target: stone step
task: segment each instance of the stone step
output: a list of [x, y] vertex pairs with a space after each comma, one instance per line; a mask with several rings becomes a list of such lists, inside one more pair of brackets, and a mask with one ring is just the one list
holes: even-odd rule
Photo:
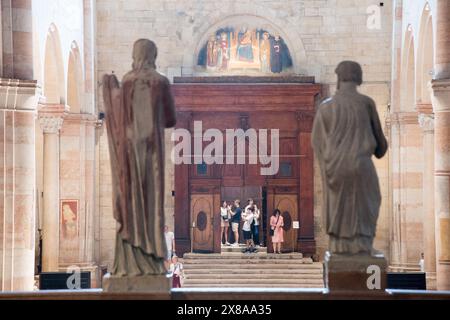
[[[249, 272], [248, 269], [215, 269], [208, 268], [206, 269], [185, 268], [185, 270], [189, 271], [189, 274], [214, 275], [224, 275], [248, 276]], [[291, 275], [295, 275], [295, 274], [307, 276], [312, 275], [323, 275], [323, 269], [288, 269]], [[272, 269], [268, 269], [252, 268], [251, 271], [254, 275], [271, 275], [277, 272]]]
[[[261, 274], [255, 273], [251, 275], [252, 279], [256, 279], [263, 280], [267, 279], [278, 280], [290, 280], [288, 279], [296, 280], [300, 280], [311, 279], [322, 281], [323, 279], [323, 275], [318, 273], [319, 274], [301, 274], [289, 273], [289, 275]], [[216, 280], [221, 279], [231, 280], [238, 279], [244, 279], [250, 275], [244, 273], [238, 274], [200, 274], [190, 273], [185, 277], [190, 280], [196, 279], [212, 279]]]
[[195, 264], [194, 263], [184, 264], [185, 270], [194, 269], [202, 269], [206, 270], [225, 269], [270, 269], [275, 271], [280, 270], [296, 270], [304, 268], [305, 269], [310, 269], [323, 270], [322, 266], [318, 266], [311, 264], [278, 264], [274, 263], [270, 264], [254, 263], [229, 264], [224, 263], [206, 264], [199, 263]]
[[275, 289], [273, 288], [284, 289], [288, 288], [303, 289], [323, 289], [325, 285], [321, 284], [304, 284], [300, 285], [294, 284], [285, 284], [281, 286], [273, 284], [268, 285], [262, 284], [257, 284], [253, 285], [243, 284], [230, 285], [226, 284], [210, 284], [206, 285], [202, 284], [190, 284], [188, 285], [184, 284], [184, 288], [209, 288], [207, 289], [214, 288], [246, 288], [244, 289], [250, 288]]
[[201, 284], [208, 286], [213, 284], [236, 285], [248, 285], [246, 286], [255, 285], [276, 285], [280, 286], [289, 285], [323, 285], [323, 280], [319, 279], [265, 279], [267, 280], [261, 279], [190, 279], [188, 278], [184, 280], [184, 285]]
[[276, 261], [270, 260], [230, 260], [225, 260], [216, 259], [212, 260], [208, 260], [207, 262], [198, 260], [193, 260], [183, 261], [184, 265], [198, 265], [200, 264], [205, 265], [224, 264], [237, 266], [240, 265], [264, 265], [268, 264], [285, 265], [291, 265], [296, 266], [309, 265], [311, 264], [306, 264], [301, 261], [289, 260], [280, 260]]
[[304, 259], [302, 254], [296, 253], [278, 255], [261, 252], [254, 254], [244, 254], [238, 251], [241, 248], [235, 248], [238, 250], [230, 250], [221, 254], [197, 254], [191, 253], [185, 255], [183, 261], [186, 278], [184, 281], [184, 287], [189, 288], [301, 288], [323, 288], [323, 265], [320, 263], [315, 263], [309, 258]]
[[183, 259], [184, 261], [192, 259], [197, 260], [203, 260], [220, 259], [224, 260], [231, 259], [244, 259], [249, 260], [249, 259], [272, 260], [302, 260], [313, 263], [311, 259], [303, 259], [303, 254], [286, 254], [278, 255], [274, 254], [258, 253], [253, 254], [235, 253], [211, 254], [199, 254], [189, 253], [184, 255]]
[[[226, 246], [222, 246], [221, 250], [222, 252], [222, 254], [227, 253], [242, 253], [242, 249], [243, 251], [245, 248], [244, 246], [240, 247]], [[258, 247], [258, 252], [267, 254], [268, 250], [267, 247], [260, 247], [259, 249]]]

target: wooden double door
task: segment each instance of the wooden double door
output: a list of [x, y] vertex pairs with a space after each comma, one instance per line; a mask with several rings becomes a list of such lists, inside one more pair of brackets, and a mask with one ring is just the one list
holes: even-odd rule
[[[295, 194], [268, 194], [265, 188], [261, 186], [250, 186], [248, 187], [225, 187], [221, 188], [221, 194], [192, 194], [190, 200], [190, 211], [192, 231], [192, 251], [196, 253], [210, 253], [219, 252], [221, 245], [225, 239], [222, 238], [222, 230], [217, 226], [221, 224], [220, 209], [221, 201], [226, 201], [231, 204], [237, 199], [241, 200], [241, 207], [244, 208], [247, 204], [247, 199], [253, 199], [261, 211], [261, 218], [259, 228], [259, 240], [262, 246], [267, 245], [269, 249], [268, 251], [272, 253], [272, 240], [269, 233], [270, 227], [270, 220], [272, 216], [272, 212], [268, 212], [269, 208], [276, 208], [281, 211], [284, 221], [284, 242], [282, 248], [282, 252], [296, 252], [298, 248], [298, 244], [297, 240], [300, 224], [298, 205], [298, 196]], [[235, 243], [234, 235], [230, 227], [228, 235], [229, 242]], [[243, 222], [241, 222], [240, 229], [240, 243], [244, 243], [243, 238]]]
[[[254, 83], [219, 83], [221, 79], [175, 78], [174, 93], [178, 119], [177, 128], [187, 130], [194, 136], [195, 124], [201, 121], [203, 133], [210, 129], [214, 129], [224, 133], [229, 129], [279, 130], [279, 171], [272, 176], [261, 175], [262, 164], [218, 164], [211, 165], [188, 163], [175, 166], [175, 233], [178, 253], [183, 254], [188, 252], [221, 253], [221, 228], [220, 207], [223, 200], [230, 202], [241, 199], [241, 206], [245, 207], [248, 198], [253, 198], [263, 212], [261, 239], [270, 251], [272, 246], [269, 230], [270, 217], [275, 209], [280, 209], [284, 217], [285, 242], [282, 249], [286, 252], [295, 251], [313, 255], [316, 249], [314, 235], [314, 159], [311, 143], [311, 133], [315, 110], [316, 98], [321, 89], [320, 85], [309, 83], [297, 78], [289, 79], [289, 83], [275, 83], [273, 79], [265, 85], [260, 78]], [[250, 146], [247, 142], [246, 149], [248, 155]], [[269, 142], [268, 149], [272, 150]], [[192, 140], [192, 147], [196, 143]]]

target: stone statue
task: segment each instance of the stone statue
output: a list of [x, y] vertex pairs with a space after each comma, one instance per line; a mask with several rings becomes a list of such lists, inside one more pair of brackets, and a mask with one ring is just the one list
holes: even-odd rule
[[164, 276], [167, 271], [164, 264], [167, 253], [164, 234], [164, 162], [164, 129], [173, 127], [176, 123], [175, 109], [169, 81], [156, 71], [157, 47], [151, 40], [141, 39], [134, 44], [132, 70], [124, 76], [121, 87], [115, 75], [105, 75], [103, 81], [103, 91], [108, 132], [112, 171], [114, 217], [119, 225], [117, 236], [114, 266], [111, 273], [112, 278]]
[[381, 201], [381, 196], [378, 177], [372, 158], [373, 154], [380, 159], [386, 154], [388, 146], [381, 125], [374, 100], [359, 93], [356, 88], [363, 83], [363, 75], [361, 66], [357, 62], [344, 61], [337, 67], [336, 71], [338, 78], [338, 90], [334, 97], [326, 101], [319, 107], [314, 123], [312, 143], [320, 165], [323, 183], [324, 207], [326, 228], [330, 238], [330, 254], [364, 254], [375, 255], [379, 254], [373, 249], [373, 241], [375, 236]]

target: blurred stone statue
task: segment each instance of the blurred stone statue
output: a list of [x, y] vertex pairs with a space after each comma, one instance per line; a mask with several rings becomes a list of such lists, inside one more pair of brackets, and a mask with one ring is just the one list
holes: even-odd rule
[[114, 265], [111, 273], [112, 277], [135, 277], [164, 275], [167, 271], [164, 264], [167, 253], [164, 234], [164, 178], [165, 170], [164, 129], [174, 127], [176, 123], [175, 109], [169, 81], [156, 71], [157, 47], [151, 40], [141, 39], [134, 44], [132, 70], [124, 76], [121, 86], [114, 75], [105, 75], [103, 81], [103, 91], [112, 170], [113, 198], [114, 217], [119, 225], [117, 236]]
[[330, 254], [369, 254], [374, 256], [378, 254], [373, 248], [374, 241], [381, 202], [381, 196], [378, 177], [372, 158], [373, 154], [380, 159], [386, 154], [388, 146], [381, 125], [374, 100], [359, 93], [356, 88], [363, 83], [363, 75], [361, 66], [357, 62], [345, 61], [337, 66], [338, 86], [336, 95], [326, 101], [319, 107], [315, 120], [313, 131], [312, 143], [320, 165], [323, 183], [324, 207], [325, 219], [327, 232], [330, 237]]

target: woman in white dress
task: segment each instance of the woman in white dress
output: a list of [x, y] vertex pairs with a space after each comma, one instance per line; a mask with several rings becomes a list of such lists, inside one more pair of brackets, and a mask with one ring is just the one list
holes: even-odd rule
[[230, 244], [228, 240], [228, 236], [230, 224], [231, 214], [231, 209], [227, 202], [225, 200], [222, 205], [220, 214], [221, 214], [222, 239], [222, 242], [225, 237], [225, 244], [226, 246], [230, 246]]

